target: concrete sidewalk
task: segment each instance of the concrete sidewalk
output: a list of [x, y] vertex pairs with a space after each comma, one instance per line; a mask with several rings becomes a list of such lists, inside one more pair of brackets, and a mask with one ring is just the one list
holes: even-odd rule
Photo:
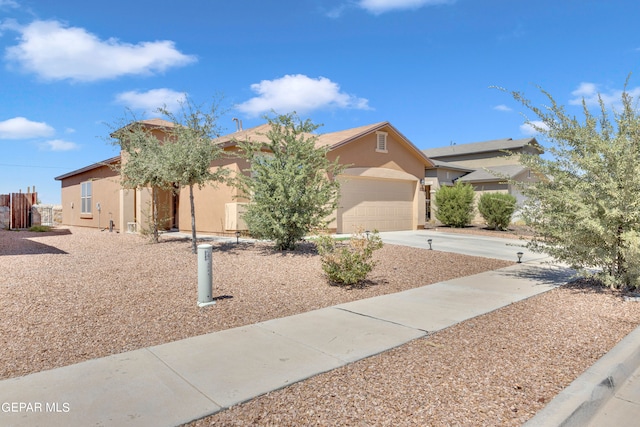
[[173, 426], [203, 417], [268, 392], [387, 350], [460, 322], [549, 290], [567, 280], [571, 273], [567, 268], [532, 262], [430, 285], [399, 293], [352, 302], [297, 315], [142, 349], [16, 378], [0, 381], [0, 425], [21, 426]]

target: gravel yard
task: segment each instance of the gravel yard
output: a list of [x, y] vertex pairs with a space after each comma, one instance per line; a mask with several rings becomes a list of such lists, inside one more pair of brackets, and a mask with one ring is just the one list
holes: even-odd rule
[[159, 244], [151, 244], [143, 237], [81, 228], [65, 228], [49, 233], [0, 231], [0, 371], [0, 378], [14, 377], [99, 357], [312, 310], [354, 300], [403, 290], [460, 276], [505, 266], [511, 263], [389, 245], [376, 252], [379, 264], [369, 278], [368, 287], [348, 289], [327, 285], [318, 258], [310, 245], [300, 251], [288, 253], [274, 252], [268, 245], [243, 243], [214, 244], [214, 297], [220, 297], [215, 307], [197, 308], [197, 256], [191, 253], [189, 241], [164, 235]]
[[[367, 297], [399, 291], [512, 264], [508, 262], [388, 245], [376, 253], [379, 263], [364, 288], [346, 289], [328, 285], [323, 277], [318, 257], [310, 246], [292, 253], [278, 253], [261, 244], [214, 244], [214, 295], [220, 297], [215, 307], [197, 308], [196, 256], [190, 253], [189, 242], [166, 235], [159, 245], [150, 244], [142, 237], [78, 228], [62, 228], [50, 233], [0, 231], [0, 379], [10, 378], [107, 355], [302, 312]], [[619, 293], [579, 285], [560, 288], [460, 324], [398, 348], [276, 391], [192, 424], [203, 425], [520, 425], [640, 323], [640, 303], [625, 302]]]

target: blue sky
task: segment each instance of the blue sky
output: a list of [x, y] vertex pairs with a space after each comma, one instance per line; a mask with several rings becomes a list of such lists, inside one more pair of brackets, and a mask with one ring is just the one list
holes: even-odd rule
[[[532, 134], [523, 124], [523, 108], [492, 85], [523, 92], [536, 103], [544, 102], [535, 86], [540, 84], [571, 112], [580, 113], [579, 100], [593, 102], [598, 91], [607, 100], [616, 100], [628, 75], [637, 71], [640, 57], [640, 34], [637, 30], [640, 1], [552, 0], [330, 0], [228, 1], [202, 0], [168, 1], [114, 0], [104, 3], [81, 1], [0, 0], [0, 195], [35, 186], [43, 203], [60, 202], [60, 183], [54, 177], [119, 154], [106, 140], [110, 126], [124, 119], [126, 107], [145, 118], [157, 117], [153, 110], [164, 104], [171, 107], [186, 94], [196, 103], [207, 103], [223, 95], [222, 105], [230, 110], [220, 123], [229, 133], [236, 129], [232, 117], [242, 118], [244, 129], [261, 124], [265, 113], [297, 111], [300, 116], [322, 125], [319, 132], [330, 132], [388, 120], [420, 149], [502, 138], [522, 138]], [[640, 93], [638, 78], [632, 74], [627, 90]]]

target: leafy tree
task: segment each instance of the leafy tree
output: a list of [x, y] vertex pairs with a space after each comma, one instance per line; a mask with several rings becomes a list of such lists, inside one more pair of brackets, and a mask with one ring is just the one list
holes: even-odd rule
[[171, 122], [163, 130], [165, 136], [160, 140], [147, 125], [132, 114], [125, 115], [125, 125], [119, 127], [111, 135], [113, 143], [120, 146], [123, 156], [121, 164], [116, 167], [120, 174], [123, 187], [133, 189], [150, 187], [152, 191], [151, 215], [152, 237], [153, 242], [158, 242], [159, 215], [158, 210], [158, 190], [178, 191], [183, 187], [189, 187], [191, 214], [192, 242], [192, 252], [197, 253], [196, 236], [195, 208], [193, 189], [196, 185], [200, 188], [208, 183], [223, 181], [228, 173], [225, 169], [211, 169], [211, 163], [222, 155], [222, 149], [212, 143], [212, 139], [220, 135], [220, 130], [218, 126], [219, 106], [217, 102], [213, 102], [209, 110], [205, 111], [202, 106], [194, 105], [191, 99], [187, 98], [180, 106], [179, 113], [174, 113], [165, 106], [155, 110]]
[[486, 222], [489, 228], [500, 230], [504, 230], [509, 226], [513, 214], [516, 208], [516, 203], [517, 201], [515, 197], [506, 193], [495, 193], [484, 193], [480, 198], [478, 204], [478, 211]]
[[535, 235], [529, 246], [534, 251], [546, 252], [559, 260], [581, 269], [585, 275], [588, 268], [597, 268], [596, 275], [605, 283], [615, 288], [640, 286], [640, 121], [635, 102], [624, 86], [620, 106], [610, 113], [600, 97], [598, 115], [592, 114], [583, 100], [582, 106], [583, 120], [570, 115], [546, 91], [540, 90], [548, 99], [549, 105], [542, 108], [536, 107], [520, 93], [513, 92], [512, 97], [538, 116], [542, 123], [528, 121], [549, 143], [547, 150], [553, 157], [549, 159], [524, 154], [520, 159], [524, 165], [548, 179], [526, 186], [521, 183], [523, 193], [528, 199], [523, 210], [523, 217], [534, 229]]
[[187, 98], [181, 105], [180, 113], [175, 114], [163, 106], [158, 111], [174, 124], [167, 130], [167, 137], [162, 148], [163, 160], [163, 173], [167, 181], [173, 183], [178, 192], [181, 187], [189, 187], [189, 192], [192, 238], [192, 252], [197, 254], [196, 227], [194, 192], [194, 186], [201, 188], [207, 184], [225, 181], [228, 171], [223, 168], [212, 169], [211, 163], [223, 155], [223, 149], [218, 145], [212, 144], [212, 139], [221, 135], [220, 128], [218, 124], [219, 115], [219, 106], [217, 102], [212, 103], [207, 112], [200, 106], [194, 105], [191, 99]]
[[115, 131], [111, 133], [112, 143], [120, 146], [122, 155], [121, 162], [114, 167], [119, 172], [122, 187], [129, 189], [151, 188], [152, 193], [151, 214], [152, 241], [157, 243], [159, 239], [158, 190], [171, 188], [171, 184], [166, 178], [162, 148], [162, 144], [154, 134], [141, 122], [131, 114], [125, 116], [125, 125], [117, 127]]
[[436, 218], [444, 224], [453, 227], [463, 227], [471, 223], [474, 210], [473, 202], [474, 200], [474, 191], [471, 185], [458, 180], [453, 186], [444, 186], [439, 188], [435, 194]]
[[342, 166], [327, 159], [328, 148], [315, 146], [317, 137], [312, 134], [318, 127], [309, 120], [301, 121], [295, 113], [268, 118], [269, 129], [265, 135], [269, 141], [263, 144], [249, 141], [238, 141], [244, 157], [250, 162], [249, 174], [241, 176], [240, 187], [246, 196], [250, 199], [244, 217], [252, 236], [274, 240], [279, 250], [291, 250], [295, 248], [295, 244], [313, 229], [326, 227], [330, 215], [336, 210], [339, 193], [339, 182], [332, 178], [341, 172]]

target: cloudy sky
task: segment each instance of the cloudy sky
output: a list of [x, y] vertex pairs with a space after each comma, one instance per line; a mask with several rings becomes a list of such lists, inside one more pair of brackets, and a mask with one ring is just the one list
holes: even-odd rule
[[[173, 107], [187, 95], [198, 104], [221, 98], [228, 112], [219, 123], [229, 132], [235, 131], [234, 117], [242, 119], [245, 129], [263, 123], [268, 112], [286, 113], [292, 111], [322, 126], [319, 132], [330, 132], [388, 120], [420, 148], [530, 135], [533, 129], [524, 125], [523, 108], [494, 86], [523, 92], [535, 102], [544, 103], [536, 87], [545, 88], [572, 113], [579, 114], [582, 99], [593, 105], [599, 92], [607, 103], [615, 104], [629, 74], [638, 70], [640, 39], [636, 21], [640, 13], [640, 2], [628, 0], [540, 0], [533, 2], [506, 0], [334, 0], [222, 1], [200, 0], [173, 1], [115, 0], [98, 4], [86, 1], [0, 0], [0, 195], [36, 186], [43, 203], [59, 203], [60, 184], [54, 177], [119, 154], [106, 140], [111, 126], [122, 121], [128, 108], [139, 117], [154, 118], [157, 106]], [[627, 89], [638, 94], [639, 77], [632, 73]]]

